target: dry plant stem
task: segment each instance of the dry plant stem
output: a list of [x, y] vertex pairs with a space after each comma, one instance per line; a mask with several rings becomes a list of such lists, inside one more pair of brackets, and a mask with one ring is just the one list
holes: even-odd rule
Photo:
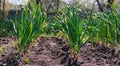
[[76, 58], [77, 57], [77, 53], [75, 53], [75, 52], [72, 48], [71, 57], [72, 58]]
[[71, 62], [67, 64], [69, 65], [67, 66], [75, 66], [73, 65], [77, 66], [77, 62], [78, 58], [77, 53], [76, 54], [74, 50], [73, 49], [71, 53], [72, 57], [71, 56], [69, 61], [72, 61], [72, 64]]
[[57, 0], [57, 11], [59, 9], [60, 1], [61, 0]]
[[96, 42], [92, 39], [92, 41], [90, 42], [92, 45], [92, 49], [94, 49], [94, 46]]
[[96, 0], [98, 5], [101, 12], [103, 12], [103, 8], [100, 3], [99, 0]]
[[5, 4], [6, 0], [4, 0], [3, 3], [3, 10], [2, 15], [2, 19], [4, 19], [5, 15]]

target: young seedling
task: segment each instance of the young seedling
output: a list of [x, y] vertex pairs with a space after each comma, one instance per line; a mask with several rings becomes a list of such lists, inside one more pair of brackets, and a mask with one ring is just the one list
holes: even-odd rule
[[74, 8], [66, 7], [68, 8], [64, 9], [62, 15], [58, 16], [58, 18], [57, 22], [56, 22], [59, 27], [60, 25], [61, 30], [65, 35], [66, 36], [68, 41], [71, 48], [71, 59], [72, 57], [74, 61], [76, 61], [78, 53], [79, 53], [79, 49], [86, 44], [87, 40], [88, 42], [92, 36], [93, 35], [89, 36], [91, 35], [87, 35], [88, 25], [87, 27], [88, 24], [84, 19], [80, 18], [79, 13], [79, 9], [78, 8]]
[[45, 12], [41, 11], [40, 8], [40, 4], [35, 4], [37, 3], [33, 2], [29, 4], [29, 8], [27, 5], [22, 12], [22, 14], [20, 18], [16, 18], [15, 22], [13, 22], [14, 29], [17, 37], [18, 43], [18, 48], [21, 53], [24, 53], [25, 50], [25, 53], [28, 49], [32, 41], [33, 41], [41, 34], [43, 30], [43, 26], [42, 26], [47, 20]]

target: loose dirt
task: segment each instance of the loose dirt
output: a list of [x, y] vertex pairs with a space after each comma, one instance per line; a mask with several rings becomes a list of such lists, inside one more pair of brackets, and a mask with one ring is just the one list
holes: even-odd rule
[[31, 43], [31, 47], [30, 48], [29, 53], [25, 54], [24, 56], [20, 56], [18, 51], [17, 51], [16, 47], [17, 41], [16, 43], [15, 37], [1, 37], [0, 40], [0, 66], [26, 66], [24, 65], [33, 66], [120, 66], [120, 51], [117, 50], [111, 47], [105, 47], [104, 45], [96, 44], [95, 44], [93, 48], [91, 44], [92, 43], [88, 43], [83, 46], [80, 50], [80, 55], [79, 53], [78, 58], [75, 64], [72, 64], [73, 62], [70, 57], [70, 48], [67, 42], [61, 38], [55, 37], [39, 37], [35, 42]]

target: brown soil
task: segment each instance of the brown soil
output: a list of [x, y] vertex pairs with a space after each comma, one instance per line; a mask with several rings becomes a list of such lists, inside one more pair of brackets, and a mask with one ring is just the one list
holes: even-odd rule
[[99, 44], [95, 44], [94, 48], [92, 48], [91, 43], [88, 43], [81, 48], [80, 51], [80, 55], [78, 55], [78, 59], [77, 59], [76, 63], [73, 63], [72, 58], [71, 60], [69, 53], [70, 55], [70, 48], [64, 40], [60, 38], [54, 37], [41, 37], [37, 39], [37, 42], [32, 43], [30, 50], [30, 53], [23, 55], [25, 56], [20, 56], [15, 46], [15, 37], [10, 37], [2, 38], [1, 36], [0, 41], [0, 66], [26, 66], [24, 65], [33, 66], [120, 66], [120, 51], [118, 51], [113, 48], [103, 46]]

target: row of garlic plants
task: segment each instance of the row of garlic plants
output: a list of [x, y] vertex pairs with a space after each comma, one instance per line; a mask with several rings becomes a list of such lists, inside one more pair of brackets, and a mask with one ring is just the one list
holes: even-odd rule
[[[106, 44], [110, 43], [112, 46], [120, 43], [120, 10], [115, 9], [108, 12], [100, 12], [96, 14], [95, 14], [91, 12], [91, 15], [86, 18], [81, 17], [81, 12], [78, 11], [80, 11], [79, 8], [75, 7], [73, 7], [67, 6], [66, 8], [62, 9], [61, 8], [60, 14], [55, 17], [51, 19], [54, 23], [55, 24], [51, 27], [57, 28], [57, 30], [61, 31], [65, 36], [71, 48], [71, 58], [77, 58], [77, 56], [79, 53], [79, 49], [83, 46], [89, 41], [96, 42], [101, 42]], [[23, 10], [22, 15], [20, 18], [16, 18], [14, 22], [13, 23], [14, 28], [18, 41], [18, 48], [21, 53], [28, 50], [32, 41], [36, 40], [37, 37], [41, 35], [42, 31], [43, 33], [45, 29], [49, 29], [50, 22], [47, 21], [49, 21], [46, 12], [40, 9], [40, 4], [36, 4], [35, 2], [32, 2], [30, 6], [30, 3], [28, 8], [28, 6]]]
[[[90, 26], [94, 26], [96, 28], [97, 32], [95, 32], [95, 34], [92, 40], [93, 41], [98, 43], [107, 44], [105, 45], [110, 44], [112, 45], [110, 46], [118, 45], [120, 42], [120, 24], [119, 26], [120, 22], [120, 17], [119, 19], [120, 15], [120, 10], [119, 9], [115, 9], [110, 11], [104, 12], [100, 12], [96, 14], [90, 16], [90, 18], [88, 20]], [[93, 29], [90, 29], [89, 32], [89, 34], [94, 33]]]

